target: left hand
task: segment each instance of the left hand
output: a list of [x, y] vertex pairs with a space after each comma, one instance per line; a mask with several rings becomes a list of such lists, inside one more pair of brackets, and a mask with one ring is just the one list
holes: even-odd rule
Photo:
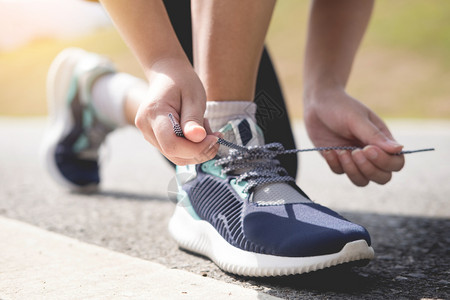
[[346, 94], [344, 90], [336, 89], [323, 91], [305, 99], [304, 114], [305, 123], [309, 136], [316, 147], [331, 146], [353, 146], [364, 147], [351, 152], [346, 150], [336, 151], [329, 151], [322, 153], [332, 171], [338, 174], [345, 173], [356, 186], [365, 186], [371, 181], [381, 184], [387, 183], [391, 178], [393, 172], [401, 170], [404, 165], [404, 155], [392, 155], [401, 151], [403, 146], [396, 142], [386, 125], [372, 110], [357, 100]]

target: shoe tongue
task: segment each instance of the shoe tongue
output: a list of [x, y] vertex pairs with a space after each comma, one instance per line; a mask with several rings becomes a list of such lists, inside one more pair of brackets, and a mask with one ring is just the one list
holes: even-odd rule
[[245, 118], [241, 119], [237, 119], [229, 121], [225, 126], [220, 129], [220, 131], [224, 136], [223, 138], [226, 140], [239, 145], [248, 147], [249, 146], [260, 146], [264, 144], [264, 138], [261, 130], [255, 122], [250, 118]]

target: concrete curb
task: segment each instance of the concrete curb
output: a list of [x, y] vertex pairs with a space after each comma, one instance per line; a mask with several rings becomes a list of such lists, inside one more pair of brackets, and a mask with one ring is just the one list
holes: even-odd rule
[[280, 299], [262, 293], [235, 285], [196, 275], [182, 270], [170, 269], [162, 265], [115, 252], [54, 233], [49, 232], [21, 222], [0, 217], [0, 240], [4, 243], [0, 250], [0, 299], [33, 299], [37, 298], [52, 299], [112, 299], [117, 298], [150, 299]]

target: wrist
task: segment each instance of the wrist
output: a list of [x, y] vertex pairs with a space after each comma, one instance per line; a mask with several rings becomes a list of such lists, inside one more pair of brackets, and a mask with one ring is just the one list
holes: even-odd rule
[[187, 69], [193, 69], [192, 65], [184, 53], [183, 54], [169, 55], [163, 55], [152, 60], [151, 64], [143, 70], [147, 78], [148, 79], [157, 73], [166, 73], [171, 72], [171, 70], [175, 71], [178, 69], [179, 71]]
[[309, 82], [305, 82], [304, 87], [303, 100], [305, 105], [311, 104], [311, 103], [319, 101], [329, 99], [333, 99], [329, 96], [335, 95], [338, 93], [345, 93], [345, 86], [335, 81], [331, 80], [325, 81], [327, 80], [319, 80], [321, 81]]

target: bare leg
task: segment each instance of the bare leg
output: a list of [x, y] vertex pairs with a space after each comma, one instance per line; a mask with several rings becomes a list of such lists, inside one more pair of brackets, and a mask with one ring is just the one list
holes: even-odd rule
[[124, 112], [126, 120], [129, 125], [135, 125], [135, 118], [140, 104], [145, 101], [148, 93], [148, 84], [144, 83], [135, 86], [130, 89], [127, 94], [124, 104]]
[[[295, 148], [295, 144], [293, 138], [289, 122], [287, 111], [277, 77], [270, 58], [267, 51], [265, 51], [259, 63], [259, 69], [255, 92], [262, 91], [266, 92], [286, 113], [279, 117], [263, 120], [262, 126], [266, 143], [275, 142], [280, 142], [288, 149]], [[174, 29], [187, 56], [193, 63], [193, 52], [191, 24], [190, 2], [174, 0], [165, 0], [165, 4]], [[147, 90], [147, 84], [143, 87], [137, 87], [130, 90], [127, 96], [127, 101], [125, 105], [125, 112], [128, 124], [133, 125], [136, 112]], [[287, 156], [279, 157], [280, 162], [292, 177], [296, 177], [297, 169], [297, 156], [291, 155]], [[264, 108], [262, 108], [261, 115], [265, 113]]]
[[208, 101], [235, 100], [253, 101], [258, 68], [263, 48], [265, 37], [275, 2], [274, 0], [257, 1], [247, 0], [229, 0], [225, 1], [193, 0], [191, 4], [192, 14], [194, 65], [197, 73], [202, 81], [206, 91]]
[[[197, 0], [192, 2], [192, 19], [194, 35], [193, 39], [194, 45], [194, 65], [205, 87], [209, 101], [232, 100], [241, 100], [253, 101], [258, 68], [263, 48], [266, 33], [272, 13], [275, 1], [251, 1], [229, 0], [225, 2], [219, 1]], [[145, 100], [148, 86], [142, 84], [131, 88], [127, 95], [124, 107], [127, 123], [133, 125], [136, 114], [140, 104]]]

